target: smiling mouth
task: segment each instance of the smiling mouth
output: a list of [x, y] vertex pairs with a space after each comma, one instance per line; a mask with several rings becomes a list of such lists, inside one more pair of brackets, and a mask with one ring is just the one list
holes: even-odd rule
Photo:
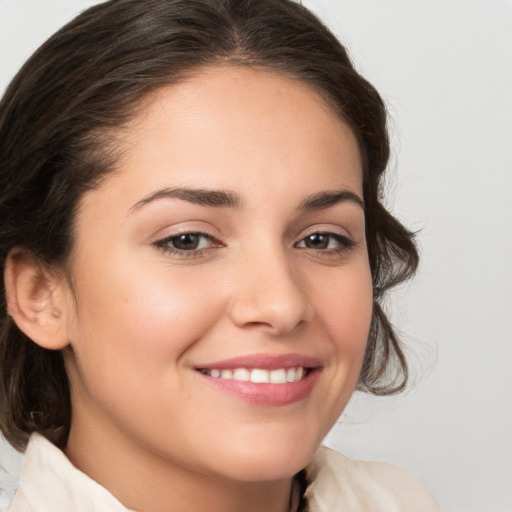
[[322, 361], [316, 357], [291, 353], [282, 355], [260, 354], [252, 354], [196, 366], [195, 370], [208, 384], [221, 391], [258, 406], [284, 406], [299, 402], [308, 397], [313, 390], [323, 369]]
[[214, 368], [210, 369], [198, 369], [198, 371], [204, 375], [211, 377], [215, 379], [231, 380], [243, 382], [251, 382], [257, 384], [279, 384], [296, 383], [306, 378], [313, 369], [308, 367], [300, 366], [295, 367], [280, 368], [269, 370], [261, 368], [246, 368], [218, 369]]

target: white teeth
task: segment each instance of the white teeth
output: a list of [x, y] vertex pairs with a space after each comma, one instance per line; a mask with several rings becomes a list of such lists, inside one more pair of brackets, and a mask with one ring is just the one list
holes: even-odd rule
[[251, 378], [250, 371], [244, 368], [238, 368], [233, 371], [233, 379], [241, 381], [249, 381]]
[[243, 368], [227, 369], [219, 370], [221, 369], [202, 370], [202, 372], [214, 378], [231, 379], [242, 381], [249, 381], [255, 383], [267, 383], [280, 384], [298, 382], [304, 377], [305, 373], [304, 367], [292, 367], [290, 368], [282, 368], [269, 371], [270, 370], [256, 368], [252, 369]]
[[222, 370], [221, 373], [221, 378], [228, 379], [234, 378], [233, 377], [233, 371], [228, 369], [229, 370]]
[[260, 369], [253, 369], [251, 372], [251, 376], [250, 381], [254, 383], [269, 383], [269, 372], [268, 370]]
[[278, 384], [285, 383], [287, 382], [287, 374], [285, 369], [276, 369], [278, 370], [274, 370], [270, 371], [270, 382]]

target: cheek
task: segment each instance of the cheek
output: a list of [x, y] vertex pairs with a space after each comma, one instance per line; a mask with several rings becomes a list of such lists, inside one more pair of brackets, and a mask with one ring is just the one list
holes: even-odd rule
[[364, 358], [371, 322], [373, 306], [373, 294], [372, 281], [369, 266], [362, 260], [358, 265], [346, 272], [328, 288], [318, 295], [318, 306], [317, 311], [321, 316], [321, 321], [331, 341], [331, 359], [333, 366], [331, 376], [332, 401], [327, 406], [326, 416], [330, 426], [340, 416], [355, 388], [359, 377]]
[[365, 349], [371, 322], [373, 303], [373, 295], [372, 282], [369, 269], [366, 265], [362, 264], [352, 272], [346, 272], [340, 280], [331, 285], [327, 291], [318, 293], [318, 300], [319, 306], [317, 310], [322, 317], [323, 322], [327, 329], [331, 338], [334, 342], [336, 350], [346, 355], [351, 354], [355, 356], [363, 354]]
[[128, 379], [153, 378], [159, 369], [166, 372], [180, 364], [182, 355], [217, 321], [222, 309], [221, 300], [215, 300], [207, 280], [187, 272], [171, 272], [168, 267], [163, 269], [153, 264], [143, 268], [139, 259], [137, 265], [133, 265], [125, 258], [121, 264], [96, 266], [96, 272], [90, 266], [88, 275], [94, 279], [82, 279], [77, 284], [77, 301], [80, 309], [72, 327], [72, 346], [83, 373], [95, 374], [95, 380], [118, 378]]

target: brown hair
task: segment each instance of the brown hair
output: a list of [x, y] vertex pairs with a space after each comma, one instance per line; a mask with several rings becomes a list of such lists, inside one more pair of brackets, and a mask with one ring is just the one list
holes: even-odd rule
[[[12, 247], [23, 246], [48, 266], [64, 264], [73, 244], [73, 221], [81, 194], [97, 186], [115, 163], [116, 153], [109, 147], [108, 134], [131, 118], [146, 95], [160, 86], [176, 83], [202, 66], [229, 63], [263, 68], [291, 76], [312, 86], [324, 96], [339, 116], [351, 127], [358, 140], [365, 165], [363, 180], [368, 249], [374, 289], [373, 318], [358, 389], [377, 394], [390, 394], [403, 389], [407, 378], [407, 365], [395, 333], [380, 305], [386, 291], [414, 274], [418, 259], [412, 235], [381, 205], [381, 177], [387, 165], [389, 153], [385, 107], [377, 91], [356, 72], [343, 46], [313, 14], [292, 0], [112, 0], [90, 8], [54, 35], [30, 58], [11, 83], [0, 104], [0, 263], [2, 270]], [[71, 421], [70, 389], [61, 353], [41, 348], [24, 335], [7, 314], [2, 282], [0, 317], [0, 428], [14, 447], [23, 448], [31, 432], [60, 432], [60, 441], [65, 444]]]

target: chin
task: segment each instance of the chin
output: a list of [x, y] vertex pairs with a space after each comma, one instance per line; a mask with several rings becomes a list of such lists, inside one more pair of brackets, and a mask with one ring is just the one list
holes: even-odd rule
[[232, 448], [229, 454], [223, 458], [223, 464], [224, 472], [228, 467], [229, 477], [241, 481], [251, 482], [262, 481], [272, 481], [290, 478], [305, 467], [312, 459], [320, 443], [310, 446], [306, 446], [307, 443], [288, 443], [288, 447], [280, 443], [267, 443], [265, 447], [252, 445], [238, 450]]

